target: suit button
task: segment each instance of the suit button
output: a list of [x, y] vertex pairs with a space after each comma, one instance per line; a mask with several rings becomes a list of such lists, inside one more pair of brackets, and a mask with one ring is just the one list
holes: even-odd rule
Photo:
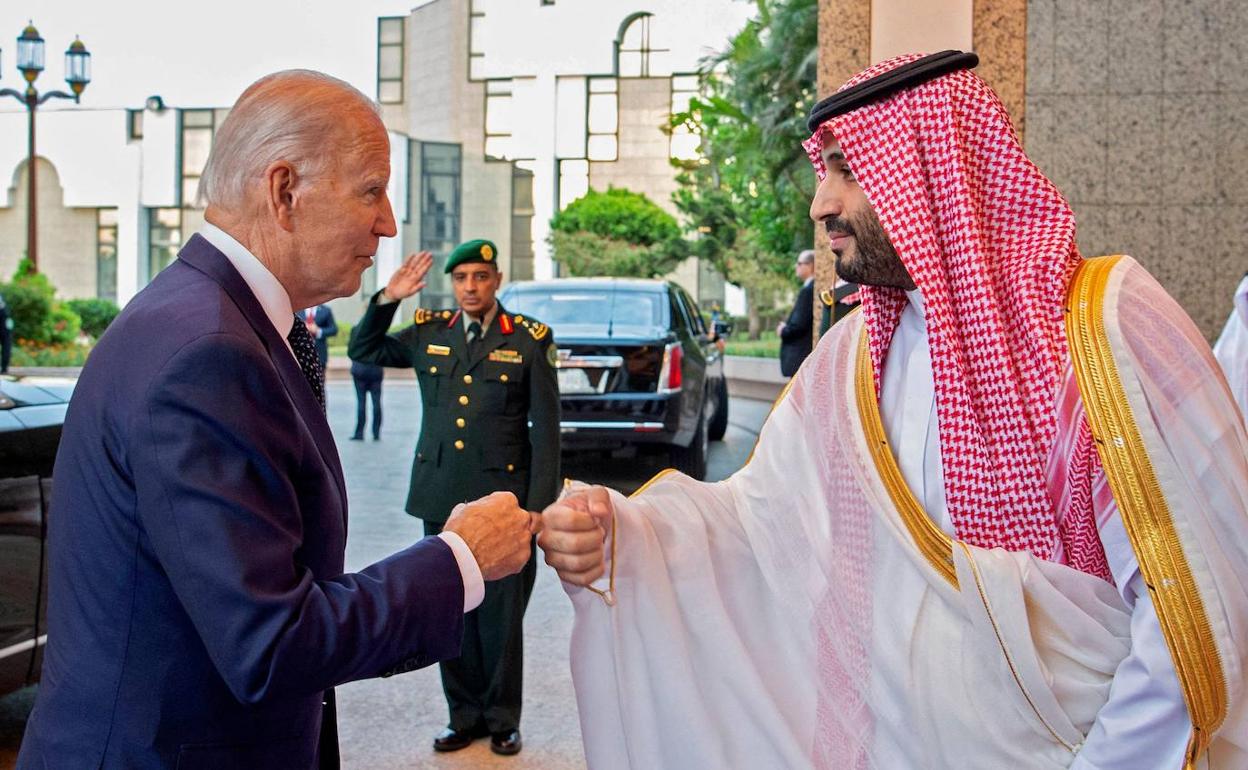
[[438, 370], [437, 366], [431, 366], [429, 370], [431, 374], [436, 374]]
[[462, 440], [456, 440], [454, 443], [455, 448], [458, 450], [463, 450], [465, 445]]
[[506, 374], [502, 374], [499, 379], [503, 382], [508, 382], [510, 377]]
[[460, 404], [465, 406], [469, 404], [469, 399], [467, 395], [461, 395], [458, 400]]
[[465, 419], [461, 417], [462, 418], [457, 418], [456, 423], [457, 427], [461, 428], [465, 428], [466, 423]]
[[472, 384], [473, 380], [472, 376], [467, 374], [463, 376], [463, 380], [465, 384]]
[[515, 467], [514, 464], [507, 464], [506, 469], [509, 472], [513, 472]]

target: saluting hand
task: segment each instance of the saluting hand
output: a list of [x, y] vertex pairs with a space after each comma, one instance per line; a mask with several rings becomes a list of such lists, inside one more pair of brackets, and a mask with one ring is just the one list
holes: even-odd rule
[[519, 507], [517, 497], [510, 492], [495, 492], [475, 501], [457, 506], [443, 527], [444, 531], [454, 532], [463, 538], [473, 555], [485, 581], [497, 580], [518, 572], [529, 559], [531, 537], [541, 527], [539, 517]]
[[604, 574], [605, 568], [604, 543], [614, 513], [608, 490], [600, 486], [589, 486], [565, 496], [545, 509], [542, 515], [543, 529], [537, 540], [544, 552], [546, 563], [555, 569], [562, 581], [579, 586], [587, 586]]
[[413, 295], [425, 287], [426, 283], [424, 279], [432, 264], [433, 258], [432, 253], [427, 250], [409, 255], [391, 277], [384, 291], [385, 296], [392, 300], [402, 300]]

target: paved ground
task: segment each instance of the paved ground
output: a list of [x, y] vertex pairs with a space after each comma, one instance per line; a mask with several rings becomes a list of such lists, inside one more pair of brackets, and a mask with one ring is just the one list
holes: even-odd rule
[[[525, 622], [525, 707], [522, 728], [526, 748], [515, 758], [493, 756], [485, 740], [455, 754], [437, 755], [429, 748], [433, 736], [447, 721], [436, 667], [388, 679], [352, 683], [339, 688], [340, 735], [345, 768], [388, 770], [423, 768], [493, 768], [558, 770], [585, 767], [568, 664], [568, 645], [572, 616], [571, 607], [552, 570], [541, 563], [534, 595]], [[338, 439], [352, 504], [346, 568], [358, 570], [421, 536], [420, 522], [401, 512], [419, 415], [417, 391], [413, 380], [387, 379], [383, 401], [386, 418], [380, 443], [346, 441], [354, 426], [354, 394], [349, 382], [328, 383], [331, 427]], [[768, 403], [735, 398], [730, 405], [730, 426], [724, 441], [711, 444], [709, 479], [725, 478], [745, 463], [768, 409]], [[665, 466], [658, 458], [577, 461], [564, 469], [566, 475], [631, 491]], [[12, 769], [24, 720], [34, 700], [34, 687], [0, 699], [0, 770]]]

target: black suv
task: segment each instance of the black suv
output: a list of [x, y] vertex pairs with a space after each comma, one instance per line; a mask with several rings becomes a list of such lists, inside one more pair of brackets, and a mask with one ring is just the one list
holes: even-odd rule
[[706, 477], [708, 441], [722, 439], [728, 424], [728, 396], [722, 356], [693, 299], [678, 285], [669, 281], [607, 278], [587, 278], [521, 282], [506, 286], [499, 299], [509, 312], [532, 316], [552, 328], [558, 350], [564, 451], [611, 450], [627, 445], [668, 445], [672, 465], [696, 479]]
[[38, 680], [46, 634], [46, 518], [54, 463], [67, 405], [75, 381], [68, 378], [0, 376], [0, 695], [19, 689]]

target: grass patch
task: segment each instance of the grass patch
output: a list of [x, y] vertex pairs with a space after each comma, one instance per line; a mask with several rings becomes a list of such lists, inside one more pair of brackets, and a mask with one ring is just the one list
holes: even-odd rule
[[735, 334], [726, 341], [725, 355], [767, 358], [779, 358], [780, 340], [774, 332], [763, 332], [759, 340], [749, 340], [744, 333], [739, 335]]

